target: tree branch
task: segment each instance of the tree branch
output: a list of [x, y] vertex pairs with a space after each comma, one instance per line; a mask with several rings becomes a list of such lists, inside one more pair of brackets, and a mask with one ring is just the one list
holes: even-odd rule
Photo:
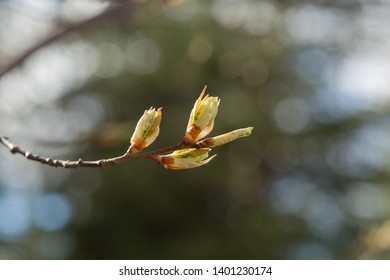
[[53, 159], [34, 154], [27, 151], [19, 147], [13, 143], [8, 138], [4, 136], [0, 136], [0, 143], [4, 145], [12, 154], [19, 154], [30, 160], [39, 162], [45, 165], [48, 165], [53, 167], [74, 168], [80, 168], [84, 167], [95, 168], [101, 168], [114, 166], [122, 164], [129, 161], [145, 159], [154, 159], [158, 155], [164, 154], [188, 147], [191, 147], [182, 142], [175, 145], [168, 147], [148, 152], [131, 154], [126, 153], [120, 156], [112, 158], [105, 159], [101, 159], [94, 161], [85, 161], [81, 159], [74, 161], [65, 160], [57, 159]]
[[[13, 154], [19, 154], [30, 160], [54, 167], [73, 168], [79, 168], [83, 167], [98, 168], [109, 167], [119, 165], [129, 161], [144, 159], [150, 159], [155, 160], [160, 164], [167, 168], [176, 170], [180, 169], [197, 167], [208, 163], [215, 155], [206, 160], [204, 156], [208, 156], [208, 145], [205, 141], [196, 142], [201, 130], [207, 131], [206, 135], [211, 131], [219, 102], [218, 97], [206, 97], [201, 99], [207, 87], [205, 87], [195, 105], [190, 118], [191, 125], [187, 128], [186, 135], [182, 141], [175, 145], [168, 147], [148, 152], [140, 153], [130, 153], [134, 151], [139, 151], [150, 144], [146, 141], [154, 141], [156, 136], [154, 132], [147, 136], [140, 136], [135, 132], [137, 137], [130, 139], [140, 143], [132, 143], [127, 152], [121, 156], [93, 161], [85, 161], [81, 159], [74, 161], [53, 159], [35, 154], [29, 152], [11, 142], [6, 136], [0, 136], [0, 143], [6, 147]], [[0, 78], [5, 74], [21, 64], [31, 55], [43, 47], [73, 32], [78, 31], [105, 21], [109, 19], [120, 19], [122, 15], [127, 15], [132, 5], [132, 0], [124, 0], [119, 4], [113, 6], [104, 12], [94, 17], [69, 26], [49, 36], [27, 50], [0, 71]], [[247, 128], [238, 130], [216, 137], [210, 147], [221, 145], [231, 141], [239, 137], [249, 136], [253, 128]], [[195, 148], [200, 150], [188, 150], [178, 154], [177, 157], [178, 162], [175, 166], [175, 158], [169, 157], [157, 157], [175, 151], [180, 150], [186, 148]], [[195, 111], [200, 112], [204, 119], [203, 121], [192, 120]], [[157, 125], [153, 125], [156, 121], [154, 118], [152, 122], [152, 129], [157, 130], [161, 115]], [[152, 114], [147, 114], [145, 118], [149, 119], [157, 117]], [[145, 126], [147, 122], [142, 120], [144, 116], [140, 118], [141, 125]], [[193, 158], [194, 163], [182, 158], [190, 157], [189, 156]], [[145, 128], [147, 132], [150, 127], [141, 128], [141, 133]], [[198, 126], [199, 122], [206, 127], [202, 127]], [[212, 111], [208, 113], [203, 113], [208, 110]]]

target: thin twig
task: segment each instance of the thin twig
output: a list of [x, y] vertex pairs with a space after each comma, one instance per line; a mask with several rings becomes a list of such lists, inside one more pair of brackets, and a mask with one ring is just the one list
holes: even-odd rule
[[19, 147], [10, 141], [8, 137], [0, 136], [0, 143], [4, 145], [12, 154], [19, 154], [30, 160], [40, 162], [40, 163], [54, 167], [75, 168], [80, 168], [84, 167], [97, 168], [109, 167], [119, 165], [129, 161], [145, 159], [154, 159], [158, 155], [165, 154], [170, 152], [188, 147], [187, 145], [182, 142], [172, 146], [148, 152], [143, 153], [129, 154], [126, 153], [120, 156], [112, 158], [105, 159], [101, 159], [94, 161], [85, 161], [81, 159], [74, 161], [65, 160], [57, 159], [53, 159], [31, 153]]

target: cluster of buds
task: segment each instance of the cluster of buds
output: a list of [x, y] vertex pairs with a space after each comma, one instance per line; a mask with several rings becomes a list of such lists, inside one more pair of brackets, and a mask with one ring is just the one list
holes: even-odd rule
[[[249, 127], [235, 130], [218, 136], [201, 140], [205, 137], [212, 131], [217, 113], [220, 100], [218, 97], [213, 97], [206, 94], [206, 85], [198, 99], [197, 99], [191, 112], [184, 139], [182, 140], [181, 145], [186, 148], [176, 150], [172, 153], [158, 154], [153, 157], [157, 163], [169, 169], [176, 170], [186, 169], [198, 167], [209, 163], [216, 155], [209, 157], [209, 153], [212, 148], [223, 145], [241, 137], [245, 137], [251, 134], [253, 127]], [[159, 133], [159, 127], [162, 117], [162, 112], [160, 107], [157, 111], [153, 108], [145, 111], [142, 117], [138, 122], [134, 133], [131, 139], [129, 148], [127, 152], [130, 154], [139, 152], [154, 142]]]

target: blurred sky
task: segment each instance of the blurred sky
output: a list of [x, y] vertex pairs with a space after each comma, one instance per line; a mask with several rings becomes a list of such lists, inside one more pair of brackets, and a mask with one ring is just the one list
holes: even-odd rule
[[[242, 127], [255, 126], [253, 135], [218, 149], [219, 156], [210, 164], [195, 171], [169, 172], [151, 162], [135, 163], [108, 170], [65, 170], [46, 167], [0, 149], [0, 259], [135, 258], [268, 258], [287, 259], [390, 258], [389, 220], [390, 106], [390, 2], [385, 0], [371, 1], [295, 1], [216, 0], [208, 1], [135, 1], [134, 11], [128, 18], [97, 26], [86, 32], [77, 32], [39, 50], [18, 67], [0, 78], [0, 132], [28, 150], [54, 158], [91, 159], [117, 156], [124, 152], [136, 122], [144, 110], [152, 106], [165, 108], [159, 146], [175, 144], [182, 136], [192, 104], [206, 82], [211, 93], [222, 98], [214, 135]], [[110, 1], [86, 0], [2, 0], [0, 4], [0, 68], [4, 66], [35, 43], [57, 29], [101, 13], [111, 5]], [[97, 249], [100, 239], [90, 237], [101, 230], [115, 240], [128, 238], [123, 249], [114, 240]], [[130, 215], [122, 227], [120, 215]]]

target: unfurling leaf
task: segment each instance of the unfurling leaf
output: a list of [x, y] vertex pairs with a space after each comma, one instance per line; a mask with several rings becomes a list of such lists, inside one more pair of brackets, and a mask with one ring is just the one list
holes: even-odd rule
[[177, 170], [195, 168], [206, 164], [216, 157], [216, 154], [208, 158], [208, 152], [212, 149], [204, 148], [197, 149], [195, 148], [188, 148], [182, 149], [169, 154], [156, 156], [157, 163], [163, 166], [168, 169]]
[[162, 112], [160, 107], [157, 111], [152, 107], [148, 110], [145, 110], [144, 114], [140, 119], [137, 124], [134, 132], [131, 138], [130, 145], [129, 149], [128, 149], [127, 153], [135, 153], [139, 152], [154, 142], [157, 137], [159, 133], [159, 127], [162, 117]]
[[214, 126], [214, 120], [217, 114], [220, 101], [218, 97], [213, 97], [208, 95], [204, 96], [206, 92], [207, 86], [205, 86], [199, 98], [197, 99], [191, 112], [189, 121], [187, 127], [185, 139], [188, 144], [195, 144], [199, 140], [203, 138], [209, 134], [212, 130]]

